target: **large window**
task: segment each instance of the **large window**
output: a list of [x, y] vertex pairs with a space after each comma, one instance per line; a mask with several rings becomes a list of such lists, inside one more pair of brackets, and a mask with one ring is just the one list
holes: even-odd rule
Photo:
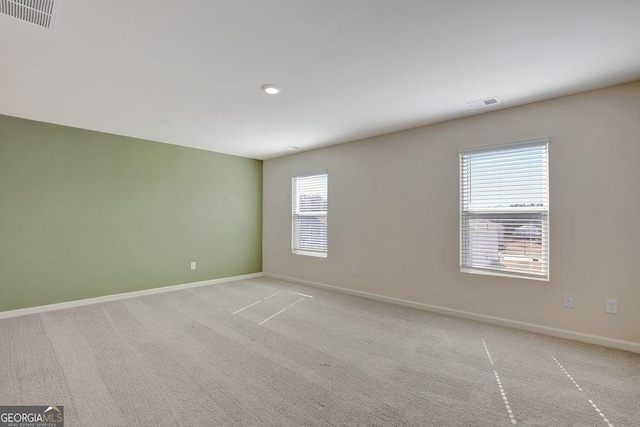
[[295, 254], [322, 257], [327, 257], [327, 238], [328, 176], [327, 171], [296, 176], [292, 177], [292, 252]]
[[549, 229], [548, 138], [533, 140], [460, 151], [460, 207], [461, 271], [466, 272], [524, 277], [547, 280], [549, 276]]

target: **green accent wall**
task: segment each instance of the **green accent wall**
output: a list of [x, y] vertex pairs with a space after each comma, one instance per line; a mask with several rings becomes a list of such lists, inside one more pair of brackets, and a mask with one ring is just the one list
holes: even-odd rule
[[[260, 272], [262, 268], [262, 161], [4, 116], [0, 116], [0, 312], [9, 310], [231, 276]], [[197, 261], [197, 270], [190, 270], [191, 261]]]

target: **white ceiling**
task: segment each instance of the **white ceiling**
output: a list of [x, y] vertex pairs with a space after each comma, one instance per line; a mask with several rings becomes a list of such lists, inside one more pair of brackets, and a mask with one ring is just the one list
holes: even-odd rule
[[[596, 88], [640, 79], [640, 0], [392, 0], [200, 0], [178, 1], [138, 0], [61, 0], [55, 30], [46, 30], [5, 15], [0, 15], [0, 114], [31, 119], [261, 159], [292, 153], [283, 148], [295, 145], [305, 150]], [[503, 103], [479, 110], [468, 109], [467, 102], [498, 95]], [[259, 90], [264, 83], [276, 83], [284, 89], [280, 95], [268, 96]]]

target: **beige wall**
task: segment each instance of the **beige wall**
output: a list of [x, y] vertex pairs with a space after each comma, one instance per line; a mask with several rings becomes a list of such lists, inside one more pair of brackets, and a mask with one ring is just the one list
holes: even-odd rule
[[[264, 197], [263, 272], [443, 307], [640, 344], [640, 116], [640, 82], [628, 84], [479, 115], [266, 161], [264, 165]], [[459, 272], [459, 202], [458, 149], [546, 136], [550, 137], [550, 278], [548, 282], [467, 274]], [[291, 255], [290, 175], [322, 169], [329, 170], [329, 255], [327, 259]], [[606, 297], [619, 299], [619, 315], [604, 313]], [[574, 294], [575, 309], [562, 308], [562, 293]], [[359, 275], [351, 276], [351, 265], [357, 266]]]

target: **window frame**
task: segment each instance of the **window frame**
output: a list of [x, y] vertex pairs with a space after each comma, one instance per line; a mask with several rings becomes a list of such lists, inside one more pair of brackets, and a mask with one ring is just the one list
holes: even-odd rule
[[[315, 171], [302, 173], [291, 176], [291, 248], [292, 254], [297, 255], [314, 257], [319, 258], [328, 258], [328, 213], [329, 177], [328, 170], [319, 170]], [[326, 176], [326, 186], [325, 190], [326, 196], [326, 209], [323, 211], [318, 211], [311, 213], [303, 213], [299, 211], [300, 201], [300, 196], [297, 190], [297, 180], [301, 178], [314, 177], [321, 177]], [[299, 219], [304, 217], [311, 218], [322, 218], [325, 223], [324, 242], [324, 250], [313, 250], [301, 248], [299, 236], [299, 230], [295, 230], [299, 225]]]
[[[550, 139], [546, 137], [528, 140], [468, 148], [458, 150], [459, 158], [459, 214], [460, 272], [467, 273], [502, 277], [521, 278], [542, 281], [549, 281], [550, 273], [550, 206], [549, 153]], [[463, 161], [465, 156], [483, 153], [495, 152], [498, 158], [500, 151], [527, 147], [539, 147], [543, 155], [541, 181], [526, 180], [525, 182], [537, 184], [543, 183], [543, 206], [533, 206], [515, 207], [505, 206], [493, 208], [484, 208], [480, 207], [465, 209], [465, 186], [471, 178], [464, 176], [465, 172]], [[470, 229], [469, 223], [465, 224], [465, 219], [468, 221], [476, 215], [475, 219], [482, 219], [483, 215], [488, 216], [492, 215], [508, 214], [523, 217], [530, 215], [540, 215], [541, 235], [541, 253], [543, 261], [541, 274], [519, 272], [507, 269], [489, 268], [470, 265], [473, 257], [468, 243], [470, 234], [465, 232], [464, 228]], [[507, 257], [499, 251], [500, 263]], [[498, 237], [500, 242], [504, 238], [504, 234]], [[470, 199], [471, 190], [467, 190], [467, 195]], [[465, 248], [467, 256], [465, 260]], [[471, 204], [470, 200], [467, 204]]]

